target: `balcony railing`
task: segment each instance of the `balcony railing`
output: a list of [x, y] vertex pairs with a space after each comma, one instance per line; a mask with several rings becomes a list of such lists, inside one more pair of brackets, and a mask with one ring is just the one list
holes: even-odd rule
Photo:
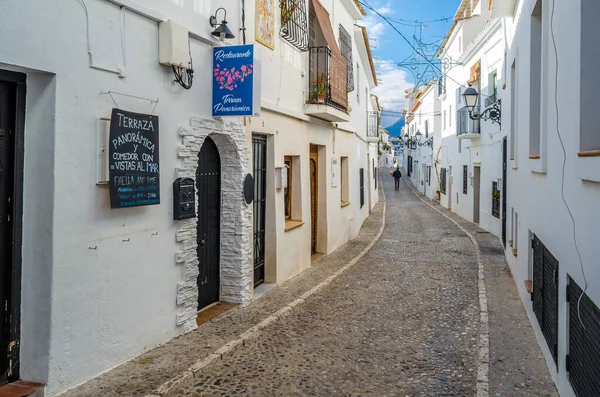
[[347, 111], [347, 90], [346, 65], [341, 55], [339, 57], [333, 56], [329, 47], [322, 46], [309, 48], [309, 65], [310, 70], [309, 77], [310, 81], [308, 102], [311, 104], [323, 104], [334, 107], [345, 112]]
[[[476, 138], [480, 136], [480, 120], [473, 120], [470, 118], [468, 108], [464, 107], [457, 112], [457, 138]], [[479, 111], [476, 107], [473, 111], [477, 113]]]
[[367, 137], [370, 138], [378, 138], [379, 122], [379, 112], [377, 111], [368, 111], [367, 114], [367, 123], [368, 121], [367, 128]]
[[492, 106], [493, 104], [497, 102], [497, 100], [496, 95], [492, 95], [485, 98], [485, 103], [484, 101], [485, 107], [486, 108]]

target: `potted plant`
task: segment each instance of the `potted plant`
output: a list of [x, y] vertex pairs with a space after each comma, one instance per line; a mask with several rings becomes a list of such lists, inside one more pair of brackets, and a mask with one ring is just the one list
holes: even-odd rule
[[437, 200], [440, 201], [441, 199], [441, 194], [440, 190], [436, 190], [436, 192]]
[[318, 104], [324, 103], [325, 101], [325, 85], [324, 78], [325, 77], [321, 76], [313, 82], [313, 86], [311, 92], [311, 97], [313, 101], [316, 99]]
[[287, 34], [288, 32], [288, 26], [287, 28], [288, 23], [292, 18], [296, 5], [292, 3], [291, 7], [288, 10], [287, 5], [288, 2], [285, 0], [280, 0], [281, 16], [281, 31]]
[[500, 199], [500, 193], [499, 191], [495, 191], [492, 193], [492, 197], [495, 199]]

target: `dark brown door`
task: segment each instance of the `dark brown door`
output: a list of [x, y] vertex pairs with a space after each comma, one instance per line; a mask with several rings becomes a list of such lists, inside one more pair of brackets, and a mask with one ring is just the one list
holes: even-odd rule
[[506, 248], [507, 232], [507, 216], [506, 218], [507, 210], [507, 140], [506, 136], [503, 140], [503, 149], [502, 182], [502, 239], [504, 247]]
[[220, 274], [220, 249], [221, 195], [221, 165], [219, 152], [212, 139], [206, 138], [199, 155], [196, 181], [198, 196], [197, 252], [199, 263], [198, 290], [198, 311], [219, 300]]
[[15, 162], [16, 147], [15, 143], [17, 110], [17, 93], [20, 88], [15, 82], [1, 81], [2, 75], [0, 73], [0, 385], [18, 379], [18, 370], [16, 366], [18, 357], [19, 302], [18, 297], [18, 271], [13, 253], [15, 246], [15, 239], [14, 226], [16, 219], [16, 214], [14, 210]]
[[479, 225], [480, 221], [480, 183], [481, 167], [474, 167], [474, 195], [473, 218], [473, 222]]
[[315, 254], [317, 251], [317, 235], [318, 227], [317, 229], [318, 215], [318, 150], [317, 146], [311, 146], [310, 151], [310, 182], [311, 204], [311, 254]]
[[254, 186], [253, 219], [254, 261], [254, 288], [263, 283], [265, 279], [265, 242], [266, 220], [266, 196], [267, 164], [267, 140], [265, 136], [253, 136], [253, 164]]

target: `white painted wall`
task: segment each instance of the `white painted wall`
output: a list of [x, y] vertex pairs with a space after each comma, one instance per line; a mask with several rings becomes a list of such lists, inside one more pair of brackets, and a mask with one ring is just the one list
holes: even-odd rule
[[[64, 7], [30, 0], [4, 1], [0, 22], [0, 37], [5, 44], [0, 50], [1, 67], [27, 72], [28, 76], [27, 94], [24, 211], [21, 371], [22, 378], [47, 383], [47, 396], [55, 395], [180, 334], [183, 330], [176, 326], [176, 285], [182, 278], [182, 270], [174, 262], [176, 222], [172, 220], [172, 182], [177, 161], [177, 127], [188, 124], [191, 116], [210, 117], [210, 104], [205, 94], [211, 80], [211, 46], [194, 39], [190, 42], [196, 72], [193, 89], [186, 91], [174, 83], [171, 70], [158, 64], [158, 22], [129, 10], [125, 10], [126, 77], [89, 68], [86, 45], [85, 12], [77, 0]], [[110, 210], [107, 187], [96, 185], [96, 131], [98, 118], [108, 116], [114, 104], [109, 96], [100, 94], [109, 90], [159, 100], [155, 113], [160, 117], [161, 205], [150, 207]], [[95, 62], [111, 68], [123, 68], [120, 8], [105, 0], [86, 0], [90, 21], [91, 47]], [[179, 9], [172, 3], [145, 3], [145, 12], [165, 19], [172, 15], [183, 23], [195, 21], [198, 34], [210, 32], [207, 13], [220, 5], [228, 8], [231, 29], [237, 33], [237, 2], [232, 1], [202, 2], [201, 9], [190, 13], [188, 1]], [[150, 113], [153, 105], [146, 101], [114, 96], [120, 108]]]
[[[319, 161], [319, 215], [317, 252], [330, 253], [357, 235], [372, 206], [376, 205], [377, 195], [372, 177], [373, 170], [369, 160], [376, 157], [376, 148], [369, 147], [366, 140], [367, 130], [367, 112], [371, 107], [369, 77], [370, 69], [361, 30], [355, 27], [353, 17], [347, 6], [355, 7], [353, 3], [343, 0], [329, 0], [322, 3], [329, 12], [335, 37], [339, 40], [339, 24], [343, 25], [352, 38], [354, 67], [358, 63], [359, 69], [354, 71], [355, 89], [347, 95], [350, 110], [350, 122], [333, 124], [304, 115], [304, 106], [309, 93], [308, 52], [301, 52], [279, 36], [280, 25], [278, 5], [275, 10], [275, 44], [274, 50], [257, 43], [257, 50], [261, 55], [263, 76], [270, 76], [262, 80], [262, 101], [263, 113], [251, 121], [251, 132], [270, 135], [273, 148], [275, 166], [282, 166], [285, 156], [300, 156], [301, 183], [292, 187], [301, 190], [301, 221], [305, 223], [297, 228], [285, 232], [284, 205], [284, 189], [276, 189], [272, 192], [275, 208], [271, 216], [275, 216], [274, 229], [274, 240], [268, 241], [274, 262], [271, 273], [267, 269], [267, 279], [280, 284], [311, 266], [311, 238], [309, 152], [311, 144], [320, 146]], [[334, 157], [339, 162], [341, 156], [348, 157], [350, 177], [348, 183], [350, 205], [341, 208], [341, 185], [339, 180], [332, 184], [331, 161]], [[359, 201], [359, 168], [364, 168], [365, 194], [365, 204], [361, 209]], [[249, 41], [254, 41], [255, 27], [250, 20], [247, 24]], [[255, 8], [254, 1], [247, 1], [246, 10]]]
[[[588, 283], [587, 294], [596, 304], [600, 304], [600, 267], [597, 259], [600, 255], [596, 230], [600, 219], [597, 204], [600, 200], [600, 179], [587, 172], [586, 180], [581, 178], [586, 170], [598, 170], [599, 158], [578, 158], [580, 125], [580, 86], [589, 83], [580, 79], [581, 23], [581, 1], [568, 2], [543, 2], [542, 83], [542, 151], [540, 160], [529, 159], [529, 78], [529, 63], [530, 17], [534, 4], [533, 0], [523, 0], [519, 6], [514, 24], [506, 36], [513, 38], [505, 61], [508, 72], [513, 61], [517, 59], [517, 87], [508, 86], [505, 94], [503, 126], [510, 138], [510, 118], [515, 116], [515, 160], [509, 166], [508, 190], [509, 206], [519, 214], [519, 223], [508, 227], [516, 227], [518, 231], [518, 258], [506, 253], [518, 288], [553, 376], [561, 395], [568, 396], [574, 395], [566, 375], [564, 358], [567, 351], [567, 309], [565, 290], [568, 273], [579, 285], [584, 286], [584, 273]], [[559, 365], [557, 370], [531, 310], [530, 298], [524, 287], [530, 266], [529, 231], [536, 234], [559, 261]], [[564, 196], [574, 216], [576, 237], [582, 261], [581, 266], [573, 240], [574, 227], [561, 197], [562, 170], [564, 155], [559, 139], [559, 132], [566, 152]], [[555, 7], [553, 23], [559, 62], [558, 72], [555, 65], [556, 56], [551, 38], [550, 23], [552, 3]], [[519, 92], [516, 115], [510, 115], [509, 91], [516, 88]], [[595, 24], [583, 37], [598, 37], [599, 29]], [[597, 98], [593, 97], [589, 101], [597, 102]]]

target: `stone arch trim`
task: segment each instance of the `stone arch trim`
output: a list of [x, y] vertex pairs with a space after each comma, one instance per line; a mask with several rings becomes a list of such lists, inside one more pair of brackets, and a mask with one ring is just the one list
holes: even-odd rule
[[[182, 166], [176, 169], [176, 177], [185, 177], [195, 179], [199, 152], [206, 138], [210, 136], [218, 148], [221, 159], [222, 219], [221, 223], [220, 300], [245, 305], [251, 301], [252, 263], [251, 253], [252, 207], [244, 203], [242, 190], [243, 180], [249, 165], [249, 152], [245, 131], [239, 124], [217, 120], [192, 118], [189, 126], [182, 126], [178, 132], [183, 142], [178, 148], [178, 157], [182, 162]], [[197, 218], [180, 221], [176, 238], [182, 249], [176, 253], [175, 263], [183, 268], [183, 279], [177, 285], [176, 304], [182, 308], [177, 315], [176, 324], [185, 328], [185, 332], [196, 328], [197, 303], [198, 299], [197, 279], [199, 271], [197, 253]]]

